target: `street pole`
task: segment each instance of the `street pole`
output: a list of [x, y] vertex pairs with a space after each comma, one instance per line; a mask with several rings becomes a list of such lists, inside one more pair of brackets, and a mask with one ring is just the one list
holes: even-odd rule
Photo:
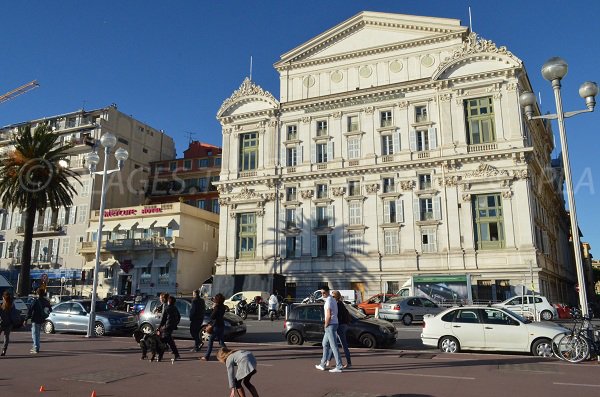
[[561, 144], [562, 157], [565, 175], [565, 186], [567, 194], [571, 232], [577, 278], [579, 285], [579, 301], [583, 317], [589, 316], [589, 310], [587, 299], [579, 233], [569, 158], [567, 139], [565, 130], [564, 119], [579, 114], [594, 111], [595, 97], [598, 93], [598, 85], [593, 82], [585, 82], [580, 86], [579, 95], [586, 100], [587, 109], [563, 113], [562, 99], [560, 90], [561, 86], [561, 79], [567, 74], [568, 68], [566, 61], [554, 56], [543, 65], [541, 71], [544, 78], [551, 82], [555, 98], [557, 113], [553, 115], [533, 116], [533, 106], [536, 100], [535, 95], [531, 92], [524, 92], [520, 97], [520, 102], [529, 120], [536, 119], [557, 119]]

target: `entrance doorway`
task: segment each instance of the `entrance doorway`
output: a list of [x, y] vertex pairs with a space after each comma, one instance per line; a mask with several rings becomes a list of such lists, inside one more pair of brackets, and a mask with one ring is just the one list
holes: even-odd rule
[[119, 276], [119, 294], [122, 295], [131, 295], [132, 285], [132, 276], [130, 275], [123, 275]]

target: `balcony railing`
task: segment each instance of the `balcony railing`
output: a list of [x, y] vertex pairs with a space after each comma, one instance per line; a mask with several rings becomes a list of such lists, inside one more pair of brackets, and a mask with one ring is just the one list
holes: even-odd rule
[[394, 160], [394, 156], [392, 155], [386, 155], [381, 157], [382, 162], [392, 162]]
[[428, 151], [420, 151], [422, 152], [417, 152], [417, 158], [420, 159], [429, 158], [430, 156], [430, 152]]
[[[33, 232], [34, 234], [47, 233], [52, 234], [57, 233], [61, 233], [65, 232], [65, 226], [58, 224], [39, 224], [34, 226]], [[17, 234], [24, 234], [25, 230], [25, 226], [17, 226]]]
[[482, 144], [468, 145], [467, 150], [470, 153], [480, 152], [493, 150], [497, 150], [497, 143], [486, 143]]
[[317, 170], [326, 170], [327, 168], [327, 163], [321, 163], [317, 164]]

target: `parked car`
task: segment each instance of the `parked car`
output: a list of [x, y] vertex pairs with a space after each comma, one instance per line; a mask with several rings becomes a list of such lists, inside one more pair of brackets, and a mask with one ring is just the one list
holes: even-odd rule
[[71, 300], [78, 299], [82, 300], [86, 299], [85, 297], [78, 295], [54, 295], [50, 297], [50, 303], [54, 305], [62, 302], [66, 302]]
[[424, 324], [421, 338], [424, 345], [435, 347], [446, 353], [456, 353], [464, 350], [508, 351], [527, 352], [537, 356], [552, 357], [552, 339], [558, 334], [568, 330], [553, 323], [532, 322], [517, 314], [507, 309], [499, 307], [465, 306], [450, 308], [434, 316], [430, 315], [424, 317]]
[[369, 315], [374, 315], [376, 310], [376, 309], [380, 307], [381, 303], [386, 302], [390, 299], [398, 296], [395, 294], [378, 294], [369, 298], [363, 302], [358, 304], [357, 306], [364, 314]]
[[[161, 314], [154, 311], [160, 304], [158, 298], [151, 298], [146, 301], [145, 306], [138, 314], [138, 325], [139, 329], [146, 333], [154, 332], [160, 324]], [[191, 307], [191, 302], [185, 299], [179, 298], [175, 304], [180, 313], [181, 317], [180, 322], [173, 334], [177, 338], [192, 338], [189, 331], [190, 323], [189, 314]], [[225, 324], [225, 330], [224, 335], [226, 340], [231, 340], [246, 333], [247, 328], [241, 317], [237, 316], [232, 312], [226, 312], [224, 316]], [[212, 302], [207, 302], [203, 325], [208, 324], [212, 310]], [[203, 333], [203, 339], [208, 339], [208, 334]]]
[[568, 319], [572, 318], [571, 309], [569, 306], [561, 303], [555, 303], [552, 305], [556, 308], [559, 320], [560, 319]]
[[[289, 344], [298, 345], [302, 345], [305, 341], [312, 342], [321, 342], [324, 334], [324, 311], [322, 302], [314, 302], [316, 303], [302, 304], [294, 306], [289, 310], [287, 319], [284, 324], [284, 336]], [[363, 346], [369, 348], [380, 348], [394, 345], [396, 341], [396, 330], [394, 326], [385, 321], [366, 316], [359, 310], [347, 304], [345, 304], [352, 318], [352, 320], [348, 327], [347, 335], [348, 343]]]
[[255, 300], [256, 297], [260, 297], [261, 301], [267, 302], [270, 296], [270, 293], [265, 291], [242, 291], [237, 293], [236, 293], [229, 298], [224, 301], [224, 305], [232, 311], [234, 311], [237, 304], [243, 299], [244, 299], [249, 303]]
[[[43, 325], [43, 329], [45, 333], [51, 333], [64, 331], [73, 332], [87, 332], [91, 307], [91, 300], [72, 300], [67, 302], [63, 302], [53, 306], [52, 311]], [[94, 327], [95, 335], [102, 336], [106, 334], [123, 333], [133, 332], [137, 327], [136, 317], [129, 313], [110, 310], [105, 302], [97, 301], [95, 309], [96, 317]]]
[[500, 303], [494, 304], [495, 307], [503, 307], [508, 309], [511, 311], [526, 317], [533, 317], [534, 311], [538, 313], [536, 317], [547, 321], [558, 318], [558, 313], [556, 308], [550, 303], [546, 297], [538, 295], [524, 295], [510, 298]]
[[444, 310], [434, 302], [426, 298], [413, 296], [414, 297], [397, 297], [390, 299], [387, 303], [382, 303], [378, 313], [380, 318], [383, 319], [395, 321], [402, 321], [404, 325], [409, 325], [414, 321], [421, 321], [426, 314], [436, 314]]

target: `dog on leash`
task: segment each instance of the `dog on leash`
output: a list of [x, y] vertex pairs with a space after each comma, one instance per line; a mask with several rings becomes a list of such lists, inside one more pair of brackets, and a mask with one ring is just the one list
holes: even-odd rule
[[142, 360], [148, 359], [148, 351], [151, 355], [149, 359], [151, 361], [161, 361], [163, 356], [166, 349], [166, 345], [162, 342], [159, 336], [154, 332], [147, 334], [140, 330], [136, 330], [133, 334], [134, 338], [139, 345], [142, 351]]

